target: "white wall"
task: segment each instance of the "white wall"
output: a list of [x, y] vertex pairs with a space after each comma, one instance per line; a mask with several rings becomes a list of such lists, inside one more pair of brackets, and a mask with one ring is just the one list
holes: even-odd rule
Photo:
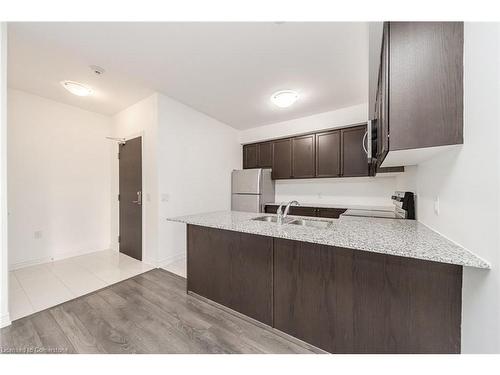
[[338, 127], [365, 122], [367, 121], [368, 112], [367, 104], [365, 103], [336, 110], [317, 114], [296, 119], [262, 126], [240, 131], [239, 138], [241, 144], [248, 143], [264, 140], [289, 136], [325, 129]]
[[0, 298], [0, 328], [10, 324], [8, 305], [8, 239], [7, 216], [7, 120], [7, 76], [6, 72], [7, 64], [7, 25], [3, 21], [0, 25], [0, 224]]
[[356, 205], [363, 205], [392, 208], [392, 203], [390, 198], [395, 190], [395, 177], [379, 177], [375, 178], [369, 177], [357, 177], [359, 178], [315, 179], [291, 180], [280, 180], [276, 181], [276, 202], [287, 202], [295, 199], [302, 203], [321, 204]]
[[[417, 192], [417, 210], [418, 220], [489, 261], [493, 268], [489, 271], [464, 268], [463, 291], [462, 348], [463, 353], [500, 353], [500, 269], [499, 213], [500, 171], [500, 28], [499, 24], [477, 23], [465, 23], [464, 63], [464, 145], [459, 149], [442, 154], [413, 168], [403, 177], [397, 179], [398, 186], [414, 186]], [[434, 211], [434, 200], [439, 196], [439, 216]]]
[[235, 129], [174, 100], [164, 95], [159, 95], [159, 146], [158, 150], [160, 206], [159, 263], [167, 263], [185, 254], [186, 242], [185, 225], [166, 221], [167, 217], [230, 209], [231, 179], [231, 170], [241, 168], [242, 149], [238, 142], [238, 133]]
[[[112, 137], [131, 138], [142, 136], [143, 192], [143, 261], [150, 264], [155, 265], [158, 257], [157, 251], [158, 245], [158, 158], [157, 150], [158, 144], [158, 94], [153, 94], [113, 116], [112, 123]], [[113, 152], [111, 156], [111, 198], [111, 230], [112, 248], [118, 250], [119, 221], [118, 217], [119, 209], [117, 198], [119, 190], [118, 171], [118, 161], [117, 156], [119, 148], [117, 143], [113, 143]]]
[[[110, 132], [110, 118], [14, 89], [8, 89], [8, 177], [9, 235], [9, 262], [12, 268], [62, 258], [67, 256], [106, 249], [110, 246], [109, 222], [110, 178], [109, 153], [110, 147], [105, 138]], [[35, 232], [39, 232], [41, 238], [35, 238]]]
[[[297, 180], [286, 180], [276, 181], [276, 202], [289, 201], [295, 199], [302, 203], [309, 203], [344, 204], [348, 205], [355, 204], [379, 206], [391, 206], [390, 196], [395, 192], [396, 182], [395, 177], [372, 178], [315, 179]], [[367, 104], [362, 104], [291, 120], [240, 131], [239, 138], [241, 143], [246, 143], [294, 135], [304, 133], [356, 124], [366, 122], [367, 118]]]

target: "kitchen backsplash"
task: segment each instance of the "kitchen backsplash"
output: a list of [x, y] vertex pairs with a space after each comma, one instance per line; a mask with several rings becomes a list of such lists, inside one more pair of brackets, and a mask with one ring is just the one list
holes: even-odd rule
[[380, 206], [392, 206], [391, 197], [397, 186], [395, 177], [371, 177], [361, 178], [339, 178], [288, 180], [276, 180], [276, 201], [281, 202], [293, 200], [297, 200], [302, 203], [331, 204], [352, 204]]

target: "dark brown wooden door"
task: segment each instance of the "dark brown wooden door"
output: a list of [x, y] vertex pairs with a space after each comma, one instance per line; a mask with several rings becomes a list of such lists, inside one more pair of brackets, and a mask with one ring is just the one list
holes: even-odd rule
[[340, 130], [330, 131], [316, 134], [316, 177], [336, 177], [340, 176], [341, 168], [341, 153]]
[[347, 177], [352, 177], [369, 176], [369, 169], [367, 155], [363, 146], [364, 141], [366, 146], [366, 139], [365, 135], [367, 130], [365, 125], [343, 129], [341, 130], [342, 144], [342, 176]]
[[188, 225], [187, 259], [187, 270], [188, 290], [196, 293], [269, 325], [272, 325], [272, 279], [273, 239], [269, 237], [248, 234], [232, 231], [221, 230], [191, 225]]
[[258, 167], [261, 168], [271, 168], [272, 166], [272, 143], [270, 142], [266, 142], [258, 144]]
[[256, 168], [258, 167], [258, 145], [256, 144], [252, 144], [250, 145], [244, 145], [243, 148], [243, 168], [245, 169]]
[[315, 176], [315, 134], [302, 136], [292, 138], [292, 174], [293, 178], [311, 178]]
[[142, 138], [138, 137], [127, 141], [124, 145], [120, 145], [119, 158], [119, 251], [138, 260], [142, 260]]
[[291, 148], [291, 139], [285, 139], [281, 140], [273, 141], [272, 169], [272, 179], [288, 179], [292, 177], [292, 163], [291, 159], [292, 155]]

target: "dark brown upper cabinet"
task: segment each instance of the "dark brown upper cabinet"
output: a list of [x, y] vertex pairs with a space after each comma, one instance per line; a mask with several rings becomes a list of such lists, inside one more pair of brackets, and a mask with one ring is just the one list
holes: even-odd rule
[[258, 152], [258, 148], [257, 144], [252, 144], [250, 145], [244, 145], [243, 148], [243, 167], [244, 169], [257, 168], [258, 155], [257, 150]]
[[365, 151], [367, 139], [366, 135], [367, 129], [365, 124], [361, 126], [358, 126], [349, 128], [341, 129], [342, 159], [342, 169], [341, 173], [343, 177], [360, 177], [369, 175], [369, 169], [367, 153]]
[[261, 168], [271, 168], [272, 166], [272, 143], [270, 142], [265, 142], [263, 143], [259, 143], [258, 146], [258, 167]]
[[243, 169], [260, 168], [271, 168], [272, 164], [272, 142], [264, 142], [262, 143], [243, 145]]
[[429, 148], [436, 152], [441, 150], [440, 146], [463, 144], [463, 45], [464, 39], [463, 22], [389, 22], [384, 24], [382, 49], [381, 53], [377, 104], [377, 117], [378, 139], [377, 162], [384, 167], [418, 164], [424, 156], [428, 157]]
[[[379, 85], [377, 99], [377, 137], [377, 167], [380, 166], [389, 149], [389, 132], [388, 123], [389, 125], [388, 117], [389, 113], [388, 100], [389, 74], [388, 73], [388, 56], [389, 52], [388, 43], [384, 42], [382, 46], [379, 80]], [[384, 40], [388, 40], [388, 24], [385, 24], [383, 36]]]
[[361, 124], [343, 128], [271, 141], [267, 141], [243, 146], [243, 168], [272, 168], [272, 179], [278, 179], [324, 178], [329, 177], [359, 177], [368, 176], [370, 171], [367, 154], [367, 124]]
[[377, 99], [377, 93], [379, 86], [379, 82], [380, 60], [382, 44], [384, 22], [369, 22], [368, 28], [369, 42], [369, 46], [368, 50], [369, 56], [369, 80], [368, 84], [369, 88], [368, 103], [368, 119], [372, 120], [376, 119], [377, 107], [376, 103]]
[[288, 139], [277, 140], [272, 142], [272, 179], [288, 179], [292, 178], [292, 141], [289, 137]]
[[313, 134], [292, 138], [292, 178], [311, 178], [315, 177], [315, 134]]
[[339, 177], [341, 173], [341, 143], [340, 130], [330, 131], [316, 134], [316, 154], [315, 167], [316, 177]]

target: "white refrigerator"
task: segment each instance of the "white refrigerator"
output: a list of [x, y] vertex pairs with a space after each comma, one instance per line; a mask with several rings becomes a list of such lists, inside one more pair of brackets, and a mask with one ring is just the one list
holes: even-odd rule
[[271, 169], [246, 169], [244, 170], [233, 170], [232, 175], [232, 187], [231, 208], [233, 211], [256, 212], [264, 212], [264, 205], [267, 203], [274, 203], [275, 197], [275, 184], [271, 177]]

